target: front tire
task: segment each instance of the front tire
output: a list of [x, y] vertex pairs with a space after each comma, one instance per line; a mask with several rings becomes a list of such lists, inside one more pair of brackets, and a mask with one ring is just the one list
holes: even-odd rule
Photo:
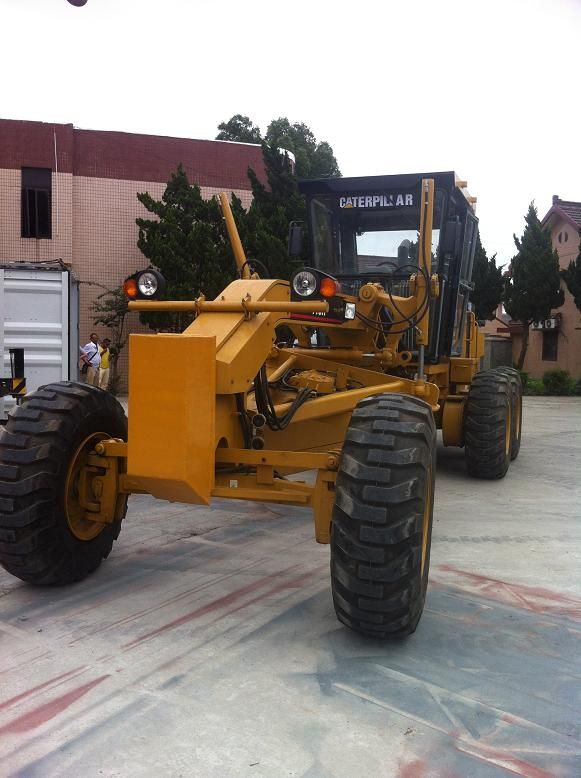
[[346, 434], [336, 484], [336, 497], [333, 513], [331, 541], [331, 576], [334, 607], [338, 618], [343, 624], [364, 635], [382, 638], [401, 638], [415, 631], [423, 610], [427, 587], [431, 539], [435, 470], [436, 430], [431, 407], [416, 397], [394, 394], [384, 394], [366, 398], [355, 408]]
[[511, 390], [509, 377], [503, 373], [493, 369], [477, 373], [471, 383], [464, 413], [464, 429], [465, 459], [468, 473], [475, 477], [485, 479], [499, 479], [504, 477], [509, 467], [511, 456], [512, 421], [511, 404]]
[[35, 584], [65, 584], [81, 580], [96, 569], [108, 555], [114, 541], [118, 537], [127, 502], [127, 497], [119, 494], [115, 520], [108, 524], [89, 521], [75, 502], [75, 491], [80, 461], [100, 439], [111, 437], [127, 440], [127, 421], [123, 408], [112, 395], [93, 386], [70, 382], [48, 384], [26, 397], [8, 418], [6, 428], [0, 435], [0, 562], [7, 571], [24, 581]]

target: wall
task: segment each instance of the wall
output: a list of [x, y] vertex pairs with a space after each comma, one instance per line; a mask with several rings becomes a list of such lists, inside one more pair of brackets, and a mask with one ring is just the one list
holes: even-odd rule
[[485, 339], [485, 351], [482, 363], [482, 369], [486, 370], [501, 366], [512, 366], [513, 362], [512, 355], [512, 345], [510, 337], [506, 337], [487, 335]]

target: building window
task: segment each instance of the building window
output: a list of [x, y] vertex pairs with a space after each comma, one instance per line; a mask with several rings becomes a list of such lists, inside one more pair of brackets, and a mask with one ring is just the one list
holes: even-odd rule
[[543, 332], [542, 353], [542, 361], [556, 361], [558, 357], [558, 330], [548, 330]]
[[21, 237], [26, 238], [36, 238], [51, 239], [51, 170], [40, 168], [22, 168], [22, 199], [21, 222]]

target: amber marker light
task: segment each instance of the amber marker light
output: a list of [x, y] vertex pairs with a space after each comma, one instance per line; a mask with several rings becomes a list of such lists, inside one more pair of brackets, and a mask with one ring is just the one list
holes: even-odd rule
[[329, 277], [324, 277], [320, 283], [319, 292], [322, 297], [329, 298], [335, 296], [340, 290], [340, 285], [336, 280]]
[[136, 280], [133, 278], [129, 278], [124, 282], [123, 287], [123, 291], [125, 296], [129, 299], [135, 299], [138, 295], [138, 288]]

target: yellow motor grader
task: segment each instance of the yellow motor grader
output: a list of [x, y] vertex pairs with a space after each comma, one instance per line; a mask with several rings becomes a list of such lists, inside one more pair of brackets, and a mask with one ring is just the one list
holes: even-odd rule
[[[134, 334], [129, 339], [129, 420], [115, 398], [100, 389], [72, 382], [52, 383], [27, 396], [15, 410], [0, 437], [0, 562], [13, 575], [33, 584], [65, 584], [82, 579], [97, 568], [119, 534], [129, 494], [140, 491], [165, 500], [204, 505], [216, 497], [299, 505], [313, 510], [315, 540], [331, 544], [331, 578], [335, 610], [340, 621], [361, 634], [394, 638], [414, 632], [422, 613], [428, 580], [436, 462], [436, 429], [441, 428], [444, 446], [464, 446], [468, 473], [481, 478], [502, 478], [519, 451], [521, 424], [521, 389], [518, 374], [509, 367], [479, 372], [484, 342], [468, 303], [477, 230], [473, 199], [453, 172], [331, 179], [304, 182], [311, 250], [310, 266], [299, 266], [288, 281], [260, 277], [260, 264], [246, 259], [226, 196], [219, 196], [239, 275], [215, 300], [167, 301], [159, 298], [164, 282], [157, 270], [148, 268], [125, 282], [131, 310], [188, 311], [195, 317], [182, 334]], [[300, 254], [301, 225], [293, 224], [289, 234], [290, 254]], [[289, 475], [315, 470], [305, 482]], [[152, 363], [161, 379], [152, 381]]]

